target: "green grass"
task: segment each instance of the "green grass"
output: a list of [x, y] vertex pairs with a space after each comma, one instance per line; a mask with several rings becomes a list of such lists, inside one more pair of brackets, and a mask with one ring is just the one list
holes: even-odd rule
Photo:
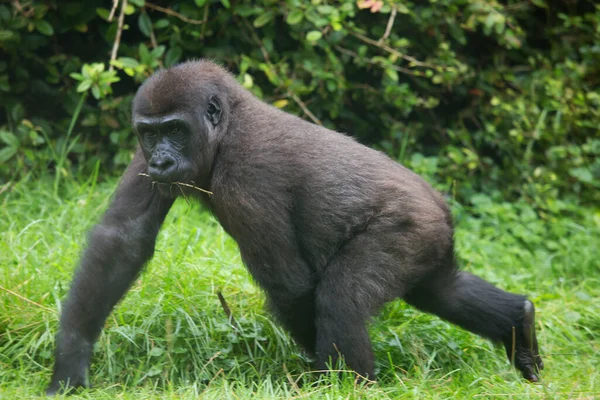
[[[420, 313], [399, 301], [387, 305], [373, 321], [371, 332], [377, 359], [378, 383], [369, 387], [356, 386], [352, 375], [332, 376], [316, 383], [311, 378], [309, 361], [263, 310], [264, 297], [243, 267], [235, 244], [209, 214], [181, 200], [177, 202], [160, 234], [155, 257], [110, 318], [96, 348], [91, 377], [94, 389], [77, 394], [82, 398], [106, 399], [189, 398], [368, 398], [379, 399], [426, 398], [437, 399], [460, 398], [600, 398], [600, 215], [597, 210], [580, 210], [572, 218], [548, 216], [542, 219], [523, 204], [494, 204], [482, 195], [473, 210], [456, 206], [458, 256], [465, 268], [508, 290], [530, 294], [538, 308], [537, 329], [546, 367], [540, 384], [526, 384], [506, 361], [503, 349], [432, 316]], [[50, 377], [59, 303], [65, 294], [88, 232], [107, 206], [115, 181], [97, 185], [92, 182], [65, 182], [59, 199], [53, 194], [51, 178], [17, 183], [0, 195], [0, 388], [0, 399], [34, 398], [42, 392]], [[235, 330], [229, 323], [216, 294], [221, 290], [240, 328]]]

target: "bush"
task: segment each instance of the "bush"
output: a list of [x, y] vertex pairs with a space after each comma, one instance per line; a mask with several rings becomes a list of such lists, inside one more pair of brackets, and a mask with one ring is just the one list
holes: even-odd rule
[[[565, 200], [594, 204], [600, 202], [600, 136], [597, 131], [600, 114], [600, 7], [591, 1], [534, 0], [530, 1], [431, 0], [422, 2], [292, 0], [285, 3], [270, 1], [195, 0], [152, 3], [142, 0], [121, 1], [111, 21], [107, 1], [48, 1], [41, 3], [22, 0], [0, 7], [0, 86], [3, 114], [0, 118], [0, 179], [7, 181], [53, 169], [58, 179], [77, 171], [88, 173], [100, 164], [103, 170], [119, 174], [132, 155], [135, 139], [130, 132], [130, 101], [139, 83], [155, 70], [190, 58], [209, 57], [228, 67], [246, 88], [273, 105], [334, 129], [348, 132], [436, 181], [438, 187], [465, 202], [481, 191], [496, 199], [524, 199], [539, 209], [560, 212]], [[124, 21], [115, 60], [110, 55], [118, 37], [121, 12]]]

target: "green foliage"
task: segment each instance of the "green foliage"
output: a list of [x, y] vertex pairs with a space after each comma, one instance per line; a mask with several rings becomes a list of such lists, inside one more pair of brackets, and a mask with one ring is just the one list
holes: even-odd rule
[[[352, 135], [416, 169], [424, 168], [441, 190], [449, 191], [460, 200], [467, 201], [480, 191], [496, 199], [524, 199], [538, 210], [550, 212], [564, 211], [555, 205], [558, 198], [591, 204], [600, 202], [600, 91], [600, 7], [592, 1], [581, 0], [567, 3], [556, 0], [517, 1], [443, 0], [416, 1], [326, 0], [275, 2], [268, 0], [253, 1], [205, 0], [169, 2], [168, 9], [143, 0], [129, 1], [124, 11], [124, 22], [116, 59], [109, 61], [119, 28], [120, 4], [110, 22], [110, 3], [101, 0], [32, 2], [24, 1], [0, 4], [0, 104], [4, 111], [0, 117], [0, 179], [11, 180], [51, 168], [68, 175], [75, 169], [90, 171], [99, 163], [117, 174], [130, 160], [136, 139], [130, 133], [129, 102], [138, 85], [156, 69], [197, 57], [211, 57], [229, 68], [246, 88], [276, 106]], [[66, 148], [68, 128], [74, 119], [76, 142]], [[63, 165], [58, 165], [55, 148], [69, 150]], [[73, 118], [82, 92], [88, 93], [78, 118]], [[115, 71], [102, 70], [109, 64]]]

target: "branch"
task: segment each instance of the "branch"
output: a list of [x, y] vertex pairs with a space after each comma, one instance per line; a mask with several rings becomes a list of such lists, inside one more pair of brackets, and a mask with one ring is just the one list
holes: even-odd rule
[[394, 65], [385, 65], [381, 63], [373, 61], [369, 59], [362, 57], [356, 53], [342, 47], [338, 45], [335, 45], [334, 48], [342, 53], [352, 57], [360, 61], [363, 61], [370, 64], [385, 68], [389, 68], [405, 74], [420, 77], [424, 75], [421, 72], [408, 69]]
[[387, 52], [396, 56], [412, 63], [417, 66], [432, 68], [438, 68], [438, 67], [418, 60], [413, 57], [406, 55], [387, 45], [374, 40], [367, 37], [361, 34], [354, 32], [349, 33], [365, 43], [381, 48]]
[[394, 24], [395, 19], [397, 12], [397, 7], [393, 4], [390, 17], [388, 21], [384, 35], [380, 38], [379, 42], [380, 44], [384, 42], [389, 36], [391, 32], [391, 30]]
[[113, 6], [112, 6], [110, 14], [108, 18], [108, 22], [112, 22], [114, 15], [118, 6], [118, 4], [119, 0], [113, 0]]
[[188, 18], [185, 16], [170, 9], [166, 8], [150, 3], [146, 1], [145, 3], [145, 7], [173, 16], [187, 23], [193, 24], [196, 25], [200, 25], [204, 23], [206, 21], [197, 20]]
[[288, 91], [288, 95], [294, 100], [307, 116], [315, 123], [322, 126], [323, 125], [321, 121], [309, 110], [304, 102], [294, 93], [290, 91]]
[[239, 330], [237, 322], [234, 317], [226, 301], [221, 292], [222, 291], [217, 291], [217, 295], [218, 297], [225, 314], [229, 320], [229, 321], [234, 328], [235, 330]]
[[200, 40], [204, 40], [205, 36], [205, 33], [208, 19], [209, 9], [209, 2], [207, 2], [204, 9], [203, 24], [201, 32]]
[[[278, 76], [280, 81], [281, 79], [276, 72], [274, 67], [270, 60], [269, 54], [251, 25], [248, 22], [244, 17], [242, 19], [247, 28], [250, 32], [252, 38], [256, 43], [259, 47], [264, 58], [269, 68], [273, 74]], [[294, 93], [288, 89], [287, 93], [297, 104], [308, 117], [316, 124], [322, 126], [322, 122], [311, 112], [303, 101]]]
[[125, 13], [125, 10], [127, 6], [127, 0], [122, 0], [121, 9], [118, 22], [118, 26], [117, 30], [116, 35], [111, 54], [111, 59], [109, 65], [109, 70], [112, 71], [114, 67], [113, 68], [113, 63], [116, 59], [123, 29]]

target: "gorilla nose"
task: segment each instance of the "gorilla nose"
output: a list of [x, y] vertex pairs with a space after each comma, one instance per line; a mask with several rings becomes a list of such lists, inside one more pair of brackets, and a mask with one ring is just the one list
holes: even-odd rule
[[154, 157], [150, 160], [149, 165], [148, 171], [153, 180], [164, 182], [168, 182], [172, 181], [175, 174], [176, 170], [175, 160], [168, 156], [163, 156], [161, 157]]

